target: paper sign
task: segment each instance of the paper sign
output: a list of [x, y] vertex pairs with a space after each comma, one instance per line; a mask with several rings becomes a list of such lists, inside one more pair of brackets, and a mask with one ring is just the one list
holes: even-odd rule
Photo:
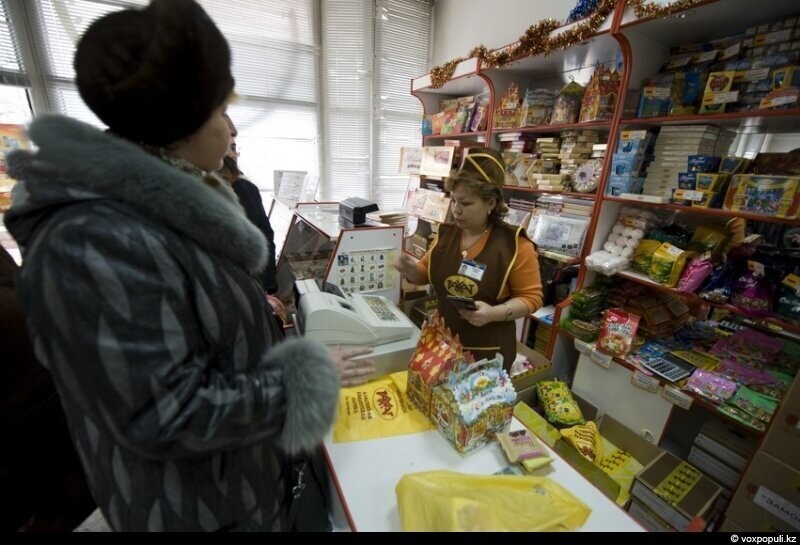
[[420, 174], [422, 155], [422, 147], [400, 147], [400, 161], [398, 173], [403, 174], [418, 175]]
[[422, 148], [422, 156], [420, 164], [420, 174], [424, 175], [445, 177], [449, 176], [456, 148], [444, 146], [427, 146]]
[[739, 91], [727, 91], [729, 92], [714, 93], [708, 94], [704, 96], [702, 101], [703, 105], [710, 105], [730, 103], [738, 101]]
[[574, 346], [577, 351], [582, 354], [590, 357], [593, 349], [593, 345], [585, 342], [579, 339], [575, 338], [574, 341]]
[[294, 208], [299, 201], [302, 191], [304, 182], [307, 172], [303, 171], [287, 171], [275, 170], [273, 172], [276, 198], [285, 205], [290, 208]]
[[662, 398], [677, 406], [687, 410], [691, 407], [693, 400], [692, 398], [673, 386], [669, 385], [665, 385], [661, 393]]
[[635, 386], [655, 394], [661, 382], [657, 378], [646, 375], [639, 370], [636, 370], [631, 378], [631, 383]]
[[752, 501], [776, 517], [785, 522], [794, 528], [800, 530], [800, 507], [763, 486], [760, 485]]
[[592, 361], [600, 366], [608, 369], [613, 359], [613, 356], [600, 352], [593, 348], [590, 355], [591, 362]]

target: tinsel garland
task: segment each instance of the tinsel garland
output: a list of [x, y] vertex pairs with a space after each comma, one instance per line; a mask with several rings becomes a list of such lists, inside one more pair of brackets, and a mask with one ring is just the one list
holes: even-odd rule
[[430, 72], [432, 88], [440, 88], [451, 78], [457, 64], [471, 58], [478, 58], [485, 67], [494, 68], [501, 67], [510, 62], [523, 58], [542, 54], [547, 55], [553, 51], [565, 49], [575, 44], [583, 41], [596, 31], [613, 9], [616, 0], [601, 0], [596, 10], [588, 17], [568, 30], [560, 33], [551, 39], [548, 35], [560, 26], [559, 22], [551, 18], [545, 19], [529, 27], [513, 46], [495, 51], [488, 50], [485, 46], [481, 45], [473, 49], [468, 56], [456, 58], [442, 65], [432, 68]]
[[664, 17], [680, 11], [687, 10], [704, 1], [705, 0], [677, 0], [668, 4], [659, 4], [646, 0], [628, 0], [627, 5], [633, 8], [635, 13], [638, 18], [653, 17]]

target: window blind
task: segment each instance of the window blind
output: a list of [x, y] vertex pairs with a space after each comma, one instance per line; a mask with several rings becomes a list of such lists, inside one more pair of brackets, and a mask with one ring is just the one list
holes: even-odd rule
[[324, 200], [339, 200], [352, 196], [371, 198], [371, 113], [373, 34], [372, 0], [327, 0], [322, 3], [322, 25], [324, 110], [324, 154], [326, 158], [325, 171], [322, 179]]
[[421, 103], [410, 94], [410, 79], [427, 71], [428, 66], [431, 8], [431, 2], [424, 0], [327, 0], [323, 3], [322, 34], [324, 77], [325, 146], [328, 163], [323, 181], [326, 185], [325, 199], [337, 200], [351, 196], [362, 196], [377, 201], [382, 209], [399, 207], [403, 204], [409, 177], [397, 174], [400, 146], [420, 146]]
[[421, 145], [421, 121], [423, 109], [418, 99], [410, 94], [410, 78], [426, 73], [429, 65], [429, 51], [432, 4], [426, 0], [378, 0], [376, 18], [376, 126], [378, 127], [375, 152], [376, 160], [373, 188], [381, 208], [396, 208], [404, 204], [406, 192], [410, 180], [408, 176], [398, 174], [400, 147]]

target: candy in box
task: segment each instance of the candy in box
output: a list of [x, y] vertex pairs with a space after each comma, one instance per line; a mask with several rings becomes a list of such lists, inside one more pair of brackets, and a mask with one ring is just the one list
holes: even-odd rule
[[465, 359], [469, 362], [475, 362], [470, 352], [465, 352], [457, 335], [453, 335], [445, 325], [437, 310], [430, 320], [423, 323], [419, 340], [413, 356], [410, 361], [409, 366], [407, 385], [407, 395], [412, 402], [425, 416], [430, 417], [432, 390], [452, 368], [455, 362]]
[[498, 355], [492, 360], [483, 359], [475, 363], [463, 362], [456, 363], [445, 379], [433, 391], [431, 418], [441, 432], [461, 454], [465, 454], [471, 452], [492, 441], [497, 433], [504, 431], [509, 425], [517, 395], [507, 374], [502, 365], [502, 356]]

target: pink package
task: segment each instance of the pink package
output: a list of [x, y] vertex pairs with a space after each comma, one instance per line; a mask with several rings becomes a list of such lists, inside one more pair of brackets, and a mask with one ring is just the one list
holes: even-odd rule
[[685, 388], [714, 402], [719, 404], [731, 398], [737, 390], [737, 385], [734, 381], [727, 379], [712, 372], [708, 372], [701, 369], [696, 369], [687, 382]]
[[693, 257], [684, 270], [678, 284], [677, 289], [682, 292], [687, 293], [695, 293], [701, 286], [712, 272], [713, 268], [710, 258], [706, 255]]
[[766, 371], [749, 367], [729, 358], [721, 361], [715, 370], [717, 373], [743, 384], [750, 386], [757, 385], [779, 385], [779, 383]]

